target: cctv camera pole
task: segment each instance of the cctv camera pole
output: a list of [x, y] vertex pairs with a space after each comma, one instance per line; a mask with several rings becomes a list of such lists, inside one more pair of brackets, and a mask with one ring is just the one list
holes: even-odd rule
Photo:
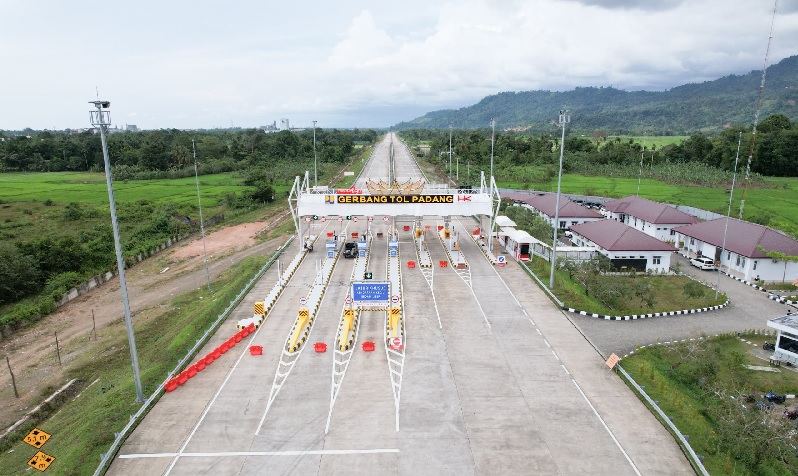
[[554, 231], [554, 236], [551, 257], [551, 265], [549, 289], [552, 289], [554, 285], [554, 275], [556, 260], [556, 251], [558, 240], [559, 216], [559, 210], [561, 187], [561, 181], [563, 161], [564, 146], [565, 130], [565, 126], [570, 120], [567, 110], [561, 110], [559, 116], [559, 124], [562, 129], [562, 135], [560, 147], [559, 168], [556, 201], [555, 206]]
[[136, 401], [140, 403], [144, 401], [143, 393], [140, 376], [134, 332], [128, 299], [125, 274], [125, 265], [123, 257], [118, 224], [117, 219], [106, 137], [106, 129], [110, 122], [110, 112], [106, 110], [110, 105], [109, 101], [90, 101], [98, 110], [90, 112], [91, 122], [94, 126], [98, 126], [100, 130], [106, 179], [109, 198], [113, 232], [120, 283], [120, 287], [124, 312], [124, 318], [127, 330], [130, 351], [132, 363], [134, 380], [136, 391]]

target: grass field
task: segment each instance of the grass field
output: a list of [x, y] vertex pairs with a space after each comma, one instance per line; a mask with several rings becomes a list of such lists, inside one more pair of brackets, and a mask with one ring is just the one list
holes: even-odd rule
[[619, 137], [622, 143], [626, 143], [631, 140], [650, 150], [654, 147], [658, 150], [666, 145], [675, 145], [680, 143], [689, 138], [689, 136], [608, 136], [607, 141], [613, 141]]
[[[749, 188], [746, 192], [744, 212], [744, 218], [756, 222], [761, 216], [769, 220], [768, 226], [788, 232], [798, 233], [798, 178], [765, 178], [768, 188]], [[729, 204], [729, 193], [725, 187], [705, 187], [673, 185], [650, 179], [644, 179], [640, 181], [639, 196], [655, 201], [680, 205], [687, 205], [726, 215]], [[576, 174], [566, 174], [562, 176], [561, 193], [593, 195], [616, 198], [638, 194], [638, 179], [629, 178], [584, 176]], [[516, 182], [499, 182], [499, 188], [527, 188], [533, 190], [556, 192], [557, 183], [556, 178], [544, 183], [523, 184]], [[738, 181], [734, 194], [731, 216], [737, 218], [739, 211], [739, 206], [742, 195], [742, 187]]]

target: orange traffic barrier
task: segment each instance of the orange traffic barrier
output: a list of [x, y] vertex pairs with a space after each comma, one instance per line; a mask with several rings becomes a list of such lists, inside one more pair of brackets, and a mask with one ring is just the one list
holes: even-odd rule
[[375, 343], [372, 341], [367, 341], [362, 344], [362, 349], [367, 352], [371, 352], [375, 350]]
[[176, 379], [175, 378], [168, 380], [165, 386], [165, 391], [167, 392], [171, 392], [175, 390], [179, 385]]
[[403, 225], [403, 231], [410, 231], [410, 227], [409, 225], [405, 225], [404, 227]]
[[327, 237], [329, 238], [333, 238], [334, 234], [333, 232], [327, 232]]
[[244, 337], [240, 334], [242, 333], [238, 333], [234, 335], [233, 339], [235, 343], [239, 343], [243, 338]]
[[352, 238], [358, 238], [359, 235], [358, 232], [352, 232], [351, 235]]
[[188, 378], [192, 378], [197, 375], [197, 371], [194, 365], [191, 366], [185, 371]]
[[185, 372], [181, 372], [176, 378], [177, 383], [178, 385], [182, 385], [185, 384], [188, 379], [188, 377], [186, 373]]
[[204, 359], [204, 363], [205, 361], [206, 366], [210, 365], [215, 359], [216, 358], [213, 353], [214, 352], [210, 352]]
[[439, 266], [442, 268], [446, 268], [448, 266], [448, 262], [443, 260], [439, 261]]
[[314, 344], [314, 348], [315, 352], [319, 353], [323, 353], [327, 351], [327, 344], [323, 342], [317, 342]]
[[411, 261], [413, 260], [407, 262], [408, 269], [409, 268], [415, 268], [416, 265], [415, 261]]
[[197, 372], [200, 372], [205, 369], [206, 365], [204, 359], [200, 359], [199, 361], [194, 364], [194, 366]]
[[250, 354], [253, 355], [262, 355], [262, 350], [263, 350], [262, 346], [250, 346]]
[[437, 228], [438, 231], [440, 231], [444, 229], [444, 226], [440, 225], [438, 225]]

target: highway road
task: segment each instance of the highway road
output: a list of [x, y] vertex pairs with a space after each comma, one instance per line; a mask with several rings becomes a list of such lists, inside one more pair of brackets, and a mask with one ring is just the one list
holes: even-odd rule
[[[306, 256], [262, 327], [178, 389], [162, 397], [120, 450], [107, 474], [126, 475], [397, 474], [406, 475], [429, 474], [687, 475], [695, 473], [671, 436], [605, 364], [603, 358], [573, 324], [513, 262], [499, 268], [490, 263], [469, 234], [477, 225], [472, 217], [453, 217], [453, 229], [461, 237], [459, 247], [469, 266], [456, 270], [435, 230], [443, 222], [437, 217], [425, 217], [428, 248], [435, 267], [424, 270], [407, 262], [417, 260], [413, 230], [397, 229], [401, 267], [403, 312], [406, 334], [398, 405], [395, 399], [384, 336], [386, 310], [362, 311], [358, 339], [336, 401], [331, 405], [334, 338], [350, 284], [354, 261], [338, 257], [308, 341], [327, 343], [329, 352], [317, 352], [306, 344], [270, 407], [268, 401], [287, 337], [323, 257], [322, 246]], [[204, 355], [235, 333], [237, 320], [251, 317], [254, 303], [267, 295], [277, 281], [276, 271], [268, 271], [199, 355]], [[385, 279], [390, 224], [376, 219], [370, 226], [372, 241], [368, 268], [377, 279]], [[376, 147], [366, 177], [386, 179], [390, 135]], [[397, 176], [415, 180], [421, 178], [410, 157], [393, 137]], [[332, 221], [314, 224], [314, 234], [320, 236], [331, 230], [364, 233], [369, 225], [363, 221], [339, 223]], [[286, 252], [285, 263], [302, 251], [296, 239]], [[262, 346], [264, 355], [250, 355], [249, 346]], [[363, 351], [365, 341], [377, 344], [374, 352]]]

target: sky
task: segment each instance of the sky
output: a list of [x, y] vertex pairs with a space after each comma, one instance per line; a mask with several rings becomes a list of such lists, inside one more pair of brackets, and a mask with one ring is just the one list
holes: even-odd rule
[[773, 0], [470, 0], [448, 1], [426, 0], [381, 1], [377, 0], [233, 1], [140, 0], [124, 2], [34, 0], [0, 0], [0, 130], [90, 128], [88, 100], [110, 100], [111, 121], [116, 125], [136, 124], [140, 129], [258, 127], [288, 118], [292, 127], [311, 127], [314, 120], [320, 128], [387, 127], [434, 110], [465, 107], [498, 92], [536, 90], [566, 91], [582, 85], [656, 91], [762, 69], [770, 36], [769, 65], [798, 53], [798, 0], [780, 0], [775, 17]]

